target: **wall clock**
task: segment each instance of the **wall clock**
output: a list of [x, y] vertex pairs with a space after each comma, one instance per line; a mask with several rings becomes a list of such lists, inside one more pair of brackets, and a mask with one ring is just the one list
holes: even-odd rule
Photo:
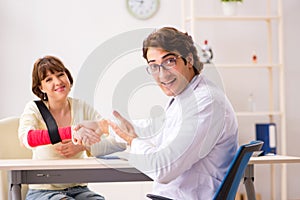
[[158, 11], [160, 2], [158, 1], [160, 0], [126, 0], [127, 9], [131, 15], [138, 19], [142, 19], [143, 20], [148, 19], [151, 17]]

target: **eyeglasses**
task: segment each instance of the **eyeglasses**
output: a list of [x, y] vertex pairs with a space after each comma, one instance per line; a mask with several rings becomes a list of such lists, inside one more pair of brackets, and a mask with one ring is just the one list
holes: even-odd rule
[[160, 72], [160, 68], [163, 68], [165, 70], [169, 70], [176, 66], [177, 62], [178, 57], [179, 58], [182, 58], [185, 62], [185, 59], [178, 55], [175, 55], [177, 56], [167, 58], [167, 59], [163, 61], [160, 65], [158, 64], [150, 64], [146, 69], [148, 73], [152, 75], [155, 74], [159, 73]]

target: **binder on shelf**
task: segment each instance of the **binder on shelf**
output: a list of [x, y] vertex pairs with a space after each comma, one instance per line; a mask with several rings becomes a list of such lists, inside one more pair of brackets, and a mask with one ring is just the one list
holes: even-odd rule
[[256, 124], [256, 139], [264, 142], [262, 149], [262, 155], [272, 154], [276, 154], [276, 124], [274, 123], [264, 123], [260, 124]]

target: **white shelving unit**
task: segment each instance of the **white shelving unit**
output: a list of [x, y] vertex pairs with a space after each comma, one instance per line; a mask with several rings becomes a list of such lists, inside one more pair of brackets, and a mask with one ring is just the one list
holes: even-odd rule
[[[181, 0], [182, 16], [182, 28], [190, 33], [194, 36], [195, 34], [196, 28], [199, 28], [201, 22], [208, 22], [212, 23], [220, 21], [223, 23], [231, 23], [234, 21], [239, 21], [243, 22], [247, 21], [260, 22], [265, 22], [267, 33], [266, 35], [267, 41], [266, 63], [251, 63], [249, 60], [244, 63], [235, 64], [225, 63], [215, 63], [216, 68], [229, 69], [266, 69], [268, 76], [268, 84], [269, 89], [268, 94], [269, 100], [268, 105], [269, 109], [262, 111], [249, 112], [241, 111], [236, 111], [238, 118], [243, 117], [258, 117], [265, 116], [269, 118], [269, 123], [274, 122], [274, 117], [278, 117], [280, 124], [280, 130], [277, 130], [277, 144], [280, 144], [280, 149], [277, 150], [279, 154], [286, 155], [286, 127], [285, 104], [284, 78], [283, 39], [282, 1], [283, 0], [265, 0], [266, 6], [265, 14], [261, 15], [249, 15], [245, 16], [241, 15], [229, 16], [225, 16], [219, 13], [217, 16], [214, 12], [212, 15], [197, 15], [196, 13], [197, 3], [201, 2], [201, 5], [214, 3], [210, 0]], [[287, 199], [287, 172], [286, 165], [282, 164], [280, 172], [281, 172], [281, 200]], [[271, 166], [271, 200], [275, 199], [275, 187], [274, 183], [275, 171], [274, 166]], [[274, 87], [273, 83], [275, 78], [278, 80], [278, 91], [276, 91], [277, 97], [274, 94]], [[276, 49], [276, 55], [278, 55], [278, 60], [274, 61], [273, 57], [274, 49]], [[276, 110], [274, 104], [275, 98], [277, 98], [278, 104]], [[274, 30], [273, 24], [276, 23], [277, 30]], [[274, 70], [279, 71], [274, 78]], [[274, 41], [273, 33], [276, 32], [276, 37]], [[272, 7], [276, 9], [275, 15]], [[205, 30], [205, 26], [200, 28]], [[276, 43], [276, 48], [274, 47], [274, 43]], [[225, 30], [229, 32], [233, 30]], [[244, 41], [240, 41], [241, 45]]]

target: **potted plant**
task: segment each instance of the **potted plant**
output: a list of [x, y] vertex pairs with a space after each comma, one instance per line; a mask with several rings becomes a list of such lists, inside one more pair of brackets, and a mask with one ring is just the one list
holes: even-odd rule
[[238, 3], [242, 3], [243, 0], [221, 0], [222, 4], [223, 11], [224, 15], [230, 16], [238, 14], [237, 13], [237, 11]]

